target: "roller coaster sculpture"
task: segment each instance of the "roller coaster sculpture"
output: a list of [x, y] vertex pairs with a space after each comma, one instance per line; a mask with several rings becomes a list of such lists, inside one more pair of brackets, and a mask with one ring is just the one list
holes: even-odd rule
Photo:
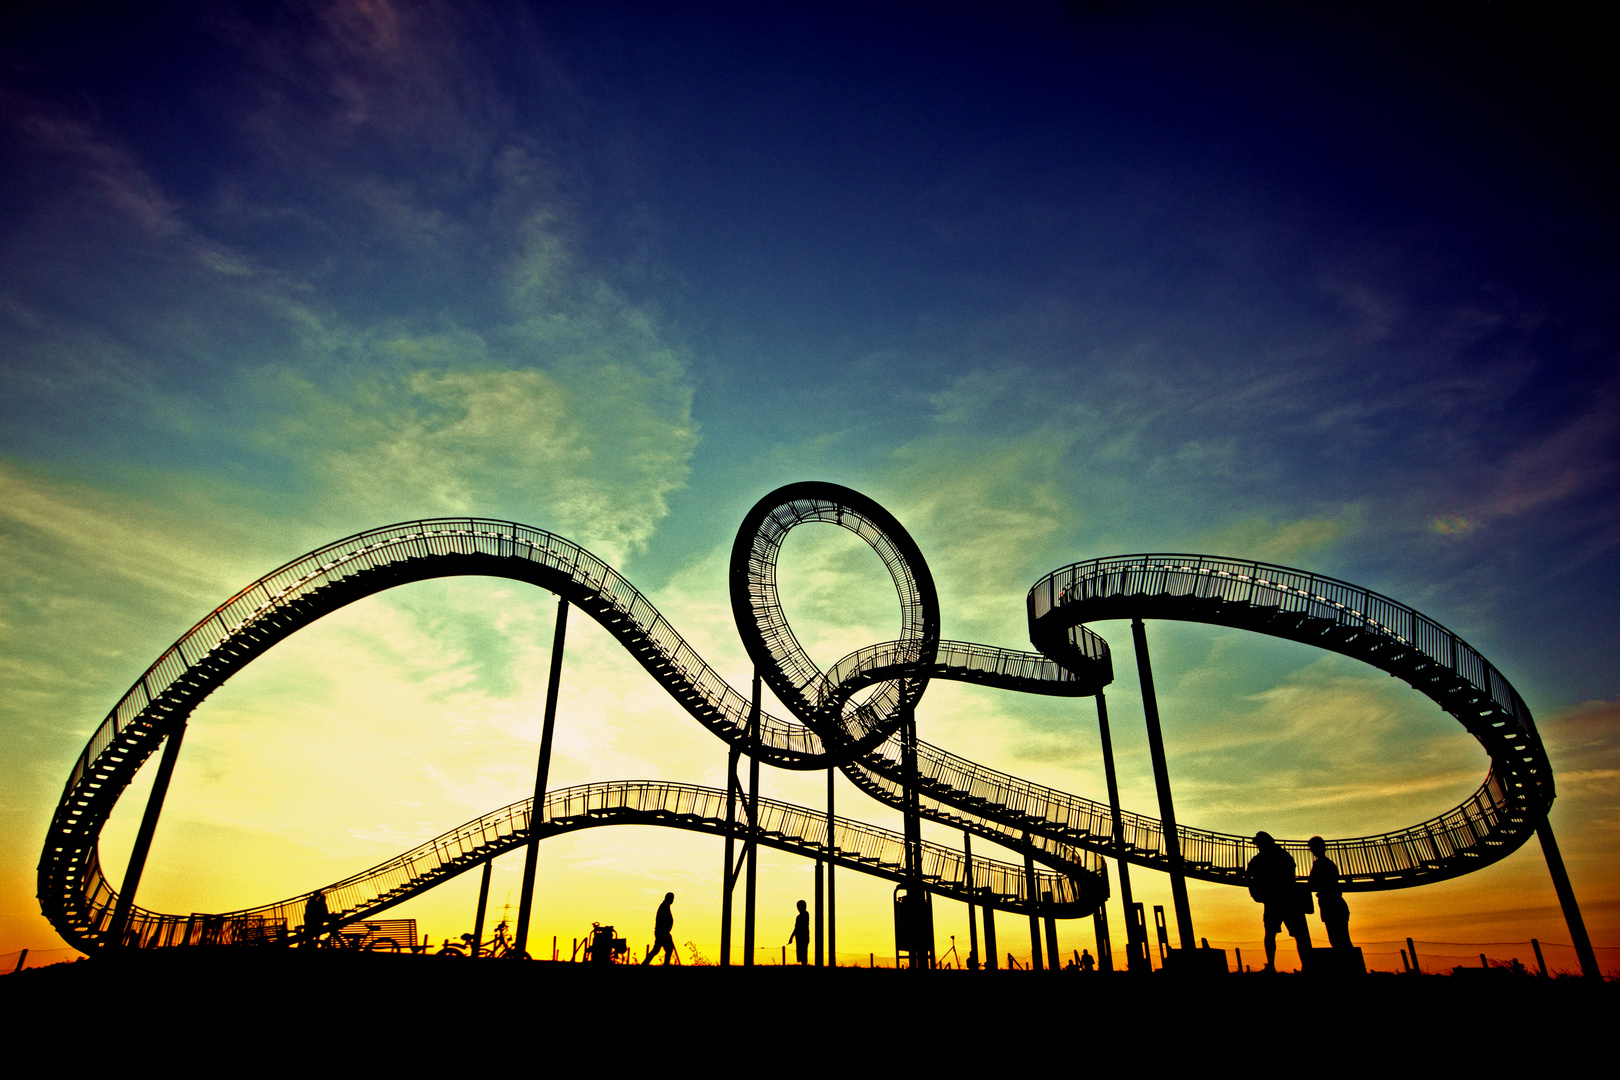
[[[380, 865], [323, 888], [332, 926], [362, 920], [532, 840], [604, 825], [655, 824], [738, 837], [1003, 911], [1070, 918], [1095, 912], [1109, 893], [1104, 857], [1206, 881], [1243, 885], [1254, 848], [1250, 838], [1175, 825], [998, 772], [915, 739], [914, 711], [931, 679], [957, 680], [1024, 693], [1098, 698], [1113, 676], [1109, 647], [1084, 624], [1108, 619], [1199, 621], [1299, 641], [1361, 660], [1406, 681], [1462, 723], [1490, 755], [1491, 769], [1477, 793], [1443, 815], [1396, 832], [1326, 842], [1349, 892], [1409, 887], [1465, 874], [1502, 859], [1539, 832], [1578, 946], [1585, 936], [1545, 817], [1555, 795], [1551, 768], [1527, 706], [1502, 674], [1455, 634], [1403, 604], [1344, 582], [1260, 562], [1177, 554], [1128, 555], [1074, 563], [1038, 580], [1026, 598], [1032, 652], [941, 640], [938, 598], [925, 560], [905, 528], [875, 501], [842, 486], [810, 481], [781, 488], [755, 504], [739, 530], [730, 562], [730, 593], [738, 629], [757, 672], [793, 717], [769, 715], [714, 671], [639, 591], [607, 564], [559, 535], [509, 522], [469, 518], [412, 521], [355, 535], [298, 558], [249, 585], [197, 623], [144, 672], [95, 731], [68, 778], [37, 869], [42, 912], [70, 945], [90, 953], [105, 949], [295, 939], [308, 894], [219, 916], [160, 914], [132, 903], [146, 849], [188, 719], [207, 695], [274, 644], [343, 605], [407, 582], [461, 574], [532, 582], [591, 615], [701, 724], [752, 761], [792, 770], [841, 770], [863, 793], [907, 813], [907, 835], [763, 798], [736, 819], [732, 792], [660, 780], [580, 784], [502, 808]], [[809, 521], [850, 529], [879, 554], [900, 596], [901, 637], [857, 650], [822, 672], [795, 638], [777, 594], [776, 561], [787, 532]], [[99, 866], [98, 837], [113, 807], [144, 761], [163, 745], [163, 759], [120, 896]], [[918, 818], [944, 823], [1025, 855], [1024, 867], [975, 857], [919, 839]], [[1304, 841], [1281, 842], [1307, 868]]]

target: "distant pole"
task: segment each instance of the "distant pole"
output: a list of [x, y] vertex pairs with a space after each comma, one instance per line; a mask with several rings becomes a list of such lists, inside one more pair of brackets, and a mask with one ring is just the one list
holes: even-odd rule
[[1601, 980], [1602, 975], [1549, 821], [1545, 814], [1537, 824], [1537, 832], [1571, 935], [1584, 975]]
[[567, 626], [568, 600], [559, 596], [555, 625], [553, 644], [534, 794], [531, 808], [518, 922], [514, 943], [514, 952], [520, 956], [526, 954], [526, 944], [529, 928], [538, 855], [539, 834], [548, 777]]
[[971, 850], [971, 834], [964, 830], [964, 886], [968, 901], [970, 949], [968, 963], [969, 969], [976, 969], [978, 965], [978, 943], [976, 911], [974, 900], [975, 892], [973, 866]]
[[1120, 877], [1121, 900], [1126, 917], [1127, 943], [1127, 971], [1141, 970], [1147, 963], [1147, 941], [1138, 939], [1135, 920], [1130, 915], [1133, 903], [1129, 871], [1125, 855], [1124, 829], [1105, 696], [1101, 690], [1096, 695], [1096, 705], [1112, 821], [1112, 843]]
[[164, 749], [127, 867], [107, 936], [115, 948], [123, 947], [128, 923], [137, 891], [186, 728], [184, 719], [167, 735]]
[[747, 878], [745, 900], [745, 948], [744, 967], [753, 967], [755, 958], [757, 875], [757, 849], [758, 827], [759, 741], [762, 683], [761, 677], [756, 669], [753, 681], [748, 737], [751, 750], [749, 764], [750, 786], [748, 796]]
[[1159, 802], [1165, 851], [1169, 860], [1172, 891], [1181, 948], [1190, 952], [1196, 947], [1176, 822], [1144, 625], [1141, 619], [1132, 619], [1132, 630], [1151, 753]]
[[477, 958], [481, 956], [481, 946], [487, 901], [491, 881], [492, 865], [492, 858], [484, 861], [474, 927], [472, 957]]
[[835, 850], [834, 781], [834, 769], [828, 768], [827, 774], [827, 927], [828, 967], [836, 967], [836, 914], [833, 854]]

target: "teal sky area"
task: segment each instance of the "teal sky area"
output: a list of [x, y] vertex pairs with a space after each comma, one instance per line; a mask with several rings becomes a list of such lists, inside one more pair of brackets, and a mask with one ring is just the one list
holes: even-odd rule
[[[1596, 26], [1529, 6], [1240, 8], [1172, 4], [868, 5], [444, 4], [367, 2], [18, 6], [0, 18], [0, 770], [0, 955], [59, 946], [32, 897], [40, 843], [65, 777], [93, 727], [164, 647], [244, 584], [327, 541], [395, 521], [450, 514], [510, 519], [564, 534], [618, 567], [739, 687], [749, 674], [726, 599], [725, 560], [743, 512], [779, 484], [817, 478], [856, 487], [889, 508], [917, 538], [940, 588], [945, 637], [1027, 648], [1024, 594], [1047, 571], [1085, 557], [1182, 550], [1266, 560], [1345, 579], [1408, 603], [1468, 639], [1510, 679], [1536, 713], [1559, 783], [1553, 819], [1598, 944], [1620, 946], [1620, 686], [1615, 667], [1620, 540], [1620, 381], [1617, 376], [1614, 74]], [[243, 906], [316, 887], [526, 794], [550, 638], [551, 600], [508, 582], [425, 582], [365, 601], [281, 646], [200, 710], [145, 889], [186, 911]], [[1206, 627], [1151, 627], [1179, 818], [1209, 829], [1343, 836], [1398, 827], [1441, 813], [1477, 788], [1488, 761], [1458, 724], [1388, 676], [1322, 652]], [[598, 631], [572, 643], [557, 782], [651, 776], [718, 784], [725, 754]], [[935, 685], [924, 704], [922, 737], [979, 761], [1095, 798], [1105, 797], [1090, 707]], [[1568, 940], [1534, 844], [1473, 880], [1364, 902], [1369, 926], [1424, 925], [1445, 941]], [[892, 635], [894, 596], [878, 562], [851, 539], [795, 536], [784, 557], [784, 599], [818, 660]], [[645, 878], [639, 866], [688, 840], [559, 840], [562, 889], [605, 898], [640, 881], [629, 910], [646, 922], [668, 881], [702, 890], [712, 840]], [[1127, 626], [1104, 623], [1120, 680], [1110, 691], [1129, 806], [1154, 811]], [[1210, 918], [1235, 935], [1259, 916], [1211, 887]], [[814, 801], [814, 783], [777, 776], [777, 795]]]

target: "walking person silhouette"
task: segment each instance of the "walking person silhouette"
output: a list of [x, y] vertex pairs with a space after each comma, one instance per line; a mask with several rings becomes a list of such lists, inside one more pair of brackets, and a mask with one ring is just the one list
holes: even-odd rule
[[798, 913], [796, 917], [794, 929], [788, 941], [796, 944], [797, 959], [800, 966], [807, 965], [810, 934], [810, 919], [807, 909], [806, 901], [800, 899], [797, 903]]
[[669, 892], [657, 910], [655, 921], [655, 943], [643, 962], [644, 967], [662, 950], [664, 954], [663, 965], [668, 965], [675, 948], [672, 936], [673, 916], [670, 908], [676, 896], [673, 892]]
[[1296, 879], [1296, 865], [1294, 859], [1263, 830], [1253, 837], [1258, 854], [1248, 863], [1249, 886], [1252, 899], [1262, 904], [1267, 962], [1264, 971], [1275, 972], [1276, 935], [1283, 926], [1287, 927], [1300, 953], [1311, 950], [1310, 934], [1305, 918], [1309, 902], [1309, 891], [1300, 888]]

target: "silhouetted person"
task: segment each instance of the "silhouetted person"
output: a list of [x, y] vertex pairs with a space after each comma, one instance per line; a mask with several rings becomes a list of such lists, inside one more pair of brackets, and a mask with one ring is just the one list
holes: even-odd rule
[[329, 917], [326, 899], [322, 891], [316, 891], [308, 898], [304, 911], [304, 926], [306, 945], [312, 947], [318, 945]]
[[1267, 832], [1260, 832], [1253, 838], [1258, 851], [1248, 866], [1251, 898], [1264, 905], [1263, 912], [1267, 961], [1264, 971], [1275, 971], [1276, 934], [1285, 925], [1301, 952], [1311, 949], [1308, 926], [1304, 917], [1308, 891], [1299, 888], [1296, 879], [1296, 865], [1292, 857]]
[[1339, 871], [1335, 863], [1325, 856], [1325, 840], [1318, 835], [1308, 841], [1309, 849], [1315, 857], [1309, 877], [1309, 888], [1316, 893], [1318, 911], [1327, 930], [1330, 946], [1335, 949], [1353, 949], [1348, 930], [1349, 909], [1342, 895]]
[[673, 919], [671, 907], [676, 895], [670, 891], [658, 909], [655, 918], [655, 942], [652, 950], [643, 961], [643, 966], [649, 963], [661, 950], [664, 954], [663, 964], [667, 967], [675, 948], [672, 936]]
[[798, 912], [794, 929], [788, 940], [796, 945], [797, 960], [801, 966], [808, 964], [808, 953], [810, 941], [810, 917], [808, 913], [806, 901], [801, 900], [796, 903]]
[[1079, 970], [1084, 973], [1089, 973], [1093, 971], [1095, 966], [1095, 961], [1088, 950], [1083, 950], [1079, 962]]

